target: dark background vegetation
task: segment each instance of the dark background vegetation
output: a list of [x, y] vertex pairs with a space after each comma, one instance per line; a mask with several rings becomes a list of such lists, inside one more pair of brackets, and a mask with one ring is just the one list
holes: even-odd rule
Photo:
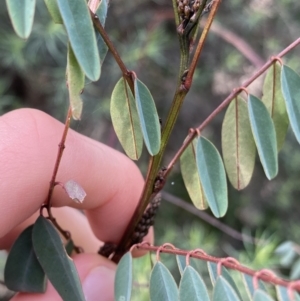
[[[299, 36], [300, 20], [300, 2], [296, 0], [232, 0], [223, 2], [203, 51], [193, 84], [184, 104], [165, 156], [164, 165], [168, 163], [186, 136], [189, 128], [199, 125], [228, 94], [250, 76], [271, 56], [279, 52]], [[214, 255], [230, 254], [247, 263], [256, 260], [256, 264], [264, 266], [275, 263], [269, 258], [278, 243], [287, 240], [299, 241], [300, 187], [299, 183], [300, 169], [300, 149], [290, 129], [285, 144], [279, 155], [279, 175], [271, 183], [266, 179], [258, 159], [254, 174], [250, 184], [243, 192], [237, 192], [229, 185], [229, 209], [222, 222], [241, 232], [246, 231], [256, 237], [268, 240], [270, 248], [257, 258], [256, 247], [248, 247], [246, 252], [241, 241], [236, 240], [211, 226], [197, 217], [171, 204], [167, 201], [163, 201], [156, 223], [156, 234], [157, 244], [171, 242], [179, 247], [189, 249], [199, 247]], [[17, 108], [28, 107], [40, 109], [63, 121], [68, 105], [68, 97], [65, 84], [66, 50], [66, 37], [63, 27], [52, 23], [43, 1], [37, 1], [37, 9], [32, 34], [28, 40], [24, 41], [17, 37], [13, 31], [5, 6], [0, 12], [0, 112], [2, 114]], [[137, 0], [131, 1], [111, 0], [106, 26], [108, 32], [129, 69], [134, 70], [151, 91], [156, 102], [160, 116], [164, 122], [176, 86], [179, 61], [179, 50], [171, 0]], [[103, 65], [100, 81], [94, 84], [88, 83], [83, 94], [84, 100], [84, 109], [81, 121], [72, 123], [73, 129], [120, 150], [121, 149], [111, 124], [109, 109], [109, 100], [114, 85], [121, 75], [120, 71], [109, 53]], [[182, 181], [179, 165], [176, 165], [166, 185], [166, 190], [188, 202], [190, 201]], [[220, 150], [220, 136], [224, 111], [210, 125], [203, 134], [213, 141]], [[284, 62], [300, 73], [300, 48], [298, 47], [284, 58]], [[262, 77], [250, 87], [250, 92], [261, 98]], [[138, 164], [144, 173], [147, 165], [147, 156], [145, 152]]]

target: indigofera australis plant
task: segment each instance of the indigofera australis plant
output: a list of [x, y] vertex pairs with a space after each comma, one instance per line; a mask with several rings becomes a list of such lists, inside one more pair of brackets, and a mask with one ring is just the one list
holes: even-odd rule
[[[70, 232], [61, 228], [51, 211], [51, 201], [54, 188], [60, 185], [75, 202], [84, 202], [85, 190], [73, 180], [63, 183], [58, 182], [56, 178], [66, 141], [71, 119], [80, 120], [83, 105], [81, 97], [86, 80], [99, 81], [102, 64], [109, 49], [122, 73], [112, 92], [110, 112], [114, 129], [125, 152], [133, 160], [139, 160], [144, 144], [149, 154], [149, 162], [144, 188], [137, 207], [118, 245], [106, 242], [98, 252], [119, 264], [115, 284], [115, 300], [130, 300], [132, 283], [132, 263], [131, 252], [134, 247], [157, 252], [157, 262], [153, 268], [150, 279], [150, 300], [242, 300], [236, 284], [226, 267], [240, 271], [250, 300], [273, 300], [267, 288], [260, 281], [275, 284], [278, 300], [297, 300], [295, 290], [300, 290], [299, 283], [282, 280], [269, 271], [251, 271], [232, 258], [219, 259], [205, 254], [203, 250], [185, 251], [179, 250], [170, 245], [155, 247], [141, 242], [151, 226], [161, 199], [160, 193], [170, 172], [179, 159], [183, 178], [192, 202], [200, 211], [209, 207], [216, 218], [225, 216], [228, 206], [226, 173], [232, 186], [238, 190], [244, 189], [249, 183], [253, 174], [256, 149], [267, 179], [272, 180], [278, 173], [278, 153], [284, 142], [289, 123], [299, 143], [300, 141], [300, 77], [292, 68], [285, 65], [282, 58], [300, 43], [300, 38], [293, 42], [281, 52], [270, 59], [250, 78], [237, 88], [196, 128], [192, 128], [178, 151], [166, 167], [161, 166], [163, 156], [182, 104], [192, 84], [195, 71], [211, 25], [221, 4], [221, 0], [173, 0], [175, 25], [173, 34], [178, 36], [180, 52], [180, 62], [176, 89], [166, 120], [161, 121], [157, 112], [155, 102], [149, 90], [134, 71], [128, 70], [104, 28], [110, 0], [90, 0], [87, 5], [86, 0], [44, 0], [54, 22], [65, 27], [68, 39], [66, 78], [70, 104], [50, 184], [48, 196], [40, 210], [40, 215], [36, 222], [21, 233], [10, 251], [5, 268], [5, 282], [8, 288], [22, 292], [45, 292], [47, 277], [64, 300], [85, 300], [74, 264], [68, 256], [73, 252], [84, 252], [73, 241]], [[11, 21], [17, 35], [24, 39], [29, 37], [33, 25], [35, 6], [35, 1], [6, 0]], [[201, 134], [203, 130], [224, 108], [227, 108], [222, 127], [222, 158], [216, 147]], [[213, 289], [211, 298], [200, 275], [189, 263], [190, 256], [207, 261]], [[181, 277], [179, 288], [168, 270], [159, 259], [159, 252], [176, 254]], [[247, 87], [266, 71], [262, 100], [248, 92]], [[205, 24], [200, 31], [200, 20]], [[61, 236], [68, 242], [63, 244]]]

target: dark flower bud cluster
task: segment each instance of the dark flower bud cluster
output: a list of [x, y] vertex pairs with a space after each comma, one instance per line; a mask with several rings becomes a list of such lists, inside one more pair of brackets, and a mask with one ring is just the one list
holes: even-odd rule
[[188, 21], [196, 14], [199, 9], [202, 2], [201, 0], [177, 0], [177, 6], [180, 19], [181, 22]]

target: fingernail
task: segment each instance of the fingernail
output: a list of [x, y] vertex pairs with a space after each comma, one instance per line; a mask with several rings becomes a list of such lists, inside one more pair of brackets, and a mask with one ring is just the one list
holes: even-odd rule
[[83, 290], [85, 295], [86, 301], [114, 301], [114, 283], [115, 271], [106, 267], [102, 266], [92, 269], [83, 282]]

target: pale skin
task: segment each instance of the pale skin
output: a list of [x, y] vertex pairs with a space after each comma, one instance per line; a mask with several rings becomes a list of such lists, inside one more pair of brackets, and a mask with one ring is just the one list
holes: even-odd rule
[[[73, 179], [83, 187], [87, 194], [83, 204], [78, 204], [69, 199], [61, 187], [56, 187], [52, 201], [53, 207], [53, 213], [60, 225], [71, 233], [76, 245], [83, 247], [86, 253], [73, 256], [82, 283], [88, 274], [96, 267], [103, 266], [113, 270], [116, 266], [112, 262], [96, 254], [102, 241], [119, 242], [136, 206], [143, 187], [144, 180], [135, 164], [124, 155], [112, 149], [105, 145], [70, 130], [67, 139], [64, 153], [57, 177], [57, 181], [63, 182]], [[46, 198], [60, 140], [64, 125], [41, 111], [29, 109], [22, 109], [11, 112], [0, 117], [0, 209], [0, 249], [9, 249], [16, 238], [25, 227], [33, 223], [38, 215], [39, 208]], [[53, 287], [49, 283], [45, 294], [18, 294], [11, 300], [18, 301], [32, 301], [61, 300]], [[113, 301], [113, 280], [107, 287], [107, 293]], [[145, 240], [152, 242], [154, 234], [151, 230]], [[80, 212], [74, 208], [85, 210], [85, 216]]]

